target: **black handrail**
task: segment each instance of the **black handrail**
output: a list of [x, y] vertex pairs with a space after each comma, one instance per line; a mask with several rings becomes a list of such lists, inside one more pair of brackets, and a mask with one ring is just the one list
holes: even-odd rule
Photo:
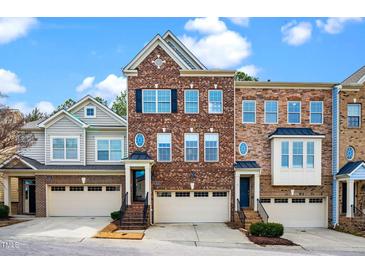
[[260, 199], [257, 199], [257, 209], [260, 216], [264, 223], [267, 223], [269, 218], [269, 216], [261, 202]]
[[148, 203], [148, 197], [149, 193], [147, 192], [144, 202], [143, 215], [143, 223], [145, 224], [147, 223], [147, 219]]
[[122, 225], [122, 222], [123, 218], [128, 206], [128, 192], [126, 192], [123, 197], [122, 202], [122, 204], [120, 210], [120, 217], [119, 222], [120, 220], [120, 225]]
[[354, 216], [365, 216], [365, 213], [360, 209], [354, 205], [351, 205], [352, 209], [352, 211], [354, 214]]
[[242, 222], [243, 227], [245, 227], [245, 218], [246, 218], [244, 213], [241, 209], [240, 205], [240, 201], [237, 197], [237, 204], [236, 211], [240, 220], [241, 224]]

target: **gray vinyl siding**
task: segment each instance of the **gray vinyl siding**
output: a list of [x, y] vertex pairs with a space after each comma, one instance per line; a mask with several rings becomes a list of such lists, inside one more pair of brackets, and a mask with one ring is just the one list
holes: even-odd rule
[[[126, 131], [116, 131], [100, 130], [100, 129], [96, 131], [87, 131], [86, 136], [87, 152], [86, 161], [88, 165], [101, 164], [109, 164], [106, 162], [97, 162], [95, 153], [96, 151], [96, 139], [99, 138], [122, 138], [123, 140], [124, 145], [123, 150], [124, 157], [128, 156], [127, 150], [128, 146], [126, 138]], [[120, 161], [119, 163], [113, 162], [108, 163], [111, 164], [120, 164]]]
[[[72, 121], [70, 117], [65, 116], [46, 129], [46, 164], [84, 164], [84, 128]], [[80, 157], [79, 161], [51, 161], [51, 136], [78, 136], [80, 141]]]
[[44, 150], [45, 146], [44, 137], [44, 130], [40, 131], [33, 131], [32, 133], [34, 136], [36, 140], [30, 147], [20, 150], [20, 154], [25, 156], [36, 160], [44, 164], [45, 160], [45, 155]]
[[[75, 113], [72, 114], [74, 115], [87, 124], [91, 125], [110, 126], [121, 126], [121, 122], [119, 121], [109, 113], [108, 113], [100, 107], [96, 105], [91, 102], [88, 102], [90, 103], [83, 105], [78, 111], [77, 109]], [[85, 118], [84, 115], [84, 110], [86, 106], [94, 106], [96, 111], [96, 117], [94, 118]]]

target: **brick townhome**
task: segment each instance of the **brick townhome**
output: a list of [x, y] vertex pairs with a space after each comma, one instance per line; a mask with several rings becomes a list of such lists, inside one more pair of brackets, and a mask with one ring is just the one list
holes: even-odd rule
[[[157, 34], [123, 69], [128, 85], [128, 124], [105, 107], [98, 105], [92, 97], [81, 100], [76, 106], [52, 116], [49, 121], [40, 121], [25, 125], [24, 130], [31, 130], [38, 140], [33, 147], [16, 155], [1, 166], [5, 184], [4, 202], [10, 204], [10, 178], [19, 178], [19, 213], [29, 213], [29, 191], [33, 191], [33, 212], [38, 216], [105, 216], [123, 204], [128, 205], [132, 214], [124, 224], [131, 227], [138, 224], [132, 215], [148, 207], [150, 223], [183, 222], [227, 222], [245, 216], [247, 224], [262, 219], [281, 223], [289, 227], [326, 227], [331, 224], [351, 224], [364, 209], [364, 154], [361, 107], [364, 96], [365, 68], [361, 69], [339, 85], [327, 83], [240, 82], [234, 80], [235, 71], [207, 69], [170, 31], [161, 36]], [[52, 154], [73, 152], [75, 147], [79, 150], [75, 160], [53, 160]], [[76, 129], [77, 145], [72, 141], [67, 145], [68, 132]], [[109, 193], [112, 188], [115, 195]]]

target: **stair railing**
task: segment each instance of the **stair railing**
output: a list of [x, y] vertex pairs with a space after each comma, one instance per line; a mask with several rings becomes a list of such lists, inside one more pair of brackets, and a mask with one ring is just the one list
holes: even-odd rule
[[143, 213], [143, 224], [146, 224], [147, 223], [147, 219], [148, 205], [148, 199], [149, 193], [147, 192], [144, 202]]
[[123, 197], [122, 200], [122, 202], [120, 210], [120, 217], [119, 222], [120, 220], [120, 226], [122, 223], [122, 221], [125, 213], [128, 207], [127, 200], [128, 202], [128, 192], [126, 192]]
[[267, 223], [269, 219], [269, 216], [261, 202], [260, 199], [257, 199], [257, 209], [260, 216], [264, 223]]
[[236, 211], [240, 220], [241, 224], [242, 222], [243, 227], [245, 227], [245, 218], [246, 218], [244, 213], [241, 209], [240, 205], [240, 201], [237, 197], [237, 204]]
[[351, 205], [352, 209], [352, 211], [354, 214], [354, 216], [365, 217], [365, 215], [363, 211], [354, 205]]

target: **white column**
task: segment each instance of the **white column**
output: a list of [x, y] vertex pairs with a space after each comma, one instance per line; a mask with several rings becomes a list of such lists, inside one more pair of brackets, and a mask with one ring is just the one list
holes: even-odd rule
[[131, 172], [130, 167], [127, 163], [125, 166], [125, 191], [128, 192], [127, 203], [127, 205], [130, 205], [131, 203], [131, 183]]
[[151, 205], [151, 199], [152, 194], [151, 191], [151, 168], [150, 164], [147, 164], [145, 167], [145, 194], [146, 196], [148, 192], [149, 193], [148, 202], [149, 205]]
[[339, 216], [340, 214], [339, 207], [340, 209], [339, 204], [339, 180], [336, 180], [336, 186], [335, 197], [334, 197], [336, 201], [336, 208], [334, 209], [335, 215], [334, 223], [337, 224], [339, 224]]
[[3, 183], [2, 181], [4, 196], [4, 204], [8, 206], [9, 206], [9, 214], [11, 214], [11, 181], [8, 175], [4, 174], [3, 175]]
[[354, 180], [347, 180], [347, 208], [346, 217], [353, 217], [353, 210], [352, 206], [354, 205]]
[[240, 175], [236, 170], [235, 175], [235, 191], [234, 200], [235, 198], [234, 202], [235, 206], [234, 211], [236, 211], [238, 206], [237, 202], [238, 201], [236, 200], [240, 198]]
[[254, 176], [254, 210], [257, 211], [257, 201], [260, 197], [260, 177], [259, 173], [256, 173]]

